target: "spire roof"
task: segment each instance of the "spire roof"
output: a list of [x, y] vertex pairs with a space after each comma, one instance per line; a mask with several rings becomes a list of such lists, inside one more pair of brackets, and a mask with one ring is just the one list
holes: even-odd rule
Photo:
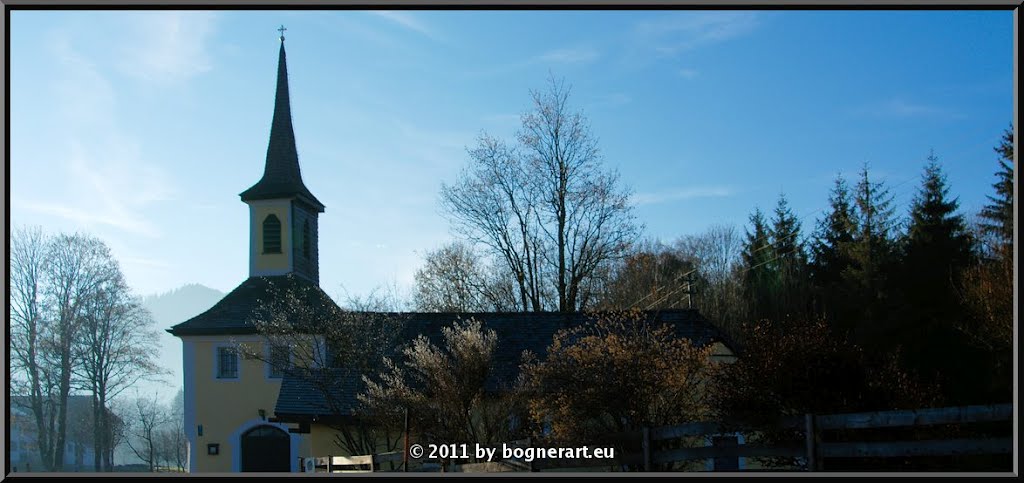
[[275, 105], [264, 173], [262, 178], [254, 185], [240, 194], [241, 200], [246, 202], [256, 200], [296, 198], [312, 206], [319, 212], [324, 212], [324, 206], [306, 187], [302, 181], [291, 118], [287, 76], [286, 57], [282, 34], [279, 61]]

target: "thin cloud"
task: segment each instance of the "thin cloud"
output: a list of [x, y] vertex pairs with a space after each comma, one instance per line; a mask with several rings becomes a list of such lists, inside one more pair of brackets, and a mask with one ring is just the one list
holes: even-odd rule
[[213, 67], [208, 54], [208, 42], [213, 32], [216, 18], [213, 12], [190, 12], [156, 11], [132, 13], [129, 17], [130, 23], [129, 31], [134, 38], [131, 42], [125, 42], [122, 51], [121, 69], [128, 74], [148, 81], [171, 82], [183, 81], [208, 71]]
[[[105, 225], [127, 232], [148, 237], [158, 237], [161, 233], [157, 226], [152, 223], [143, 212], [152, 203], [173, 200], [173, 193], [162, 170], [140, 162], [98, 161], [79, 144], [74, 142], [71, 156], [66, 169], [60, 171], [67, 173], [64, 181], [68, 188], [60, 191], [65, 196], [53, 195], [49, 201], [27, 201], [23, 204], [28, 210], [65, 219], [84, 226], [96, 224]], [[106, 151], [108, 155], [117, 148]]]
[[102, 75], [92, 60], [75, 51], [71, 38], [59, 37], [50, 45], [63, 70], [61, 77], [50, 84], [57, 107], [52, 114], [52, 130], [67, 142], [67, 151], [51, 160], [42, 160], [32, 168], [49, 174], [51, 190], [33, 200], [34, 194], [21, 197], [22, 203], [28, 210], [69, 220], [80, 225], [106, 225], [123, 231], [148, 237], [158, 237], [161, 231], [149, 219], [145, 211], [153, 204], [173, 199], [175, 191], [163, 169], [149, 163], [135, 139], [125, 134], [118, 121], [116, 113], [117, 93], [107, 78]]
[[407, 12], [388, 10], [382, 11], [370, 11], [369, 13], [387, 20], [409, 30], [416, 32], [434, 40], [441, 40], [440, 35], [415, 16]]
[[104, 225], [119, 229], [123, 231], [153, 238], [159, 236], [159, 230], [151, 223], [144, 219], [134, 219], [122, 217], [115, 214], [98, 213], [87, 209], [78, 208], [72, 205], [50, 202], [41, 202], [27, 201], [22, 203], [27, 210], [41, 214], [59, 217], [85, 227], [96, 225]]
[[639, 22], [634, 29], [634, 34], [640, 43], [662, 55], [673, 56], [681, 52], [721, 42], [748, 34], [756, 28], [759, 23], [759, 15], [755, 12], [680, 12], [660, 17], [658, 19]]
[[701, 198], [708, 198], [727, 197], [735, 194], [735, 190], [729, 187], [719, 186], [710, 186], [706, 187], [689, 187], [669, 191], [657, 192], [639, 193], [634, 195], [632, 201], [637, 206], [650, 205]]

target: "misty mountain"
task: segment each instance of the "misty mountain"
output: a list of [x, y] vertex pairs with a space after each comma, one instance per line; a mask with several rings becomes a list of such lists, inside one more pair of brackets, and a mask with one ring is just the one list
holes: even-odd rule
[[223, 292], [198, 284], [192, 283], [161, 294], [155, 294], [142, 297], [142, 305], [150, 311], [156, 323], [158, 329], [162, 332], [168, 328], [203, 312], [211, 307], [225, 295]]
[[222, 298], [225, 294], [217, 290], [198, 284], [189, 284], [167, 292], [142, 297], [142, 305], [151, 312], [155, 323], [155, 328], [159, 334], [159, 352], [156, 363], [170, 372], [160, 381], [145, 381], [138, 383], [134, 389], [140, 396], [151, 397], [155, 394], [160, 400], [169, 401], [183, 385], [182, 362], [182, 345], [179, 339], [166, 332], [167, 329], [207, 310]]

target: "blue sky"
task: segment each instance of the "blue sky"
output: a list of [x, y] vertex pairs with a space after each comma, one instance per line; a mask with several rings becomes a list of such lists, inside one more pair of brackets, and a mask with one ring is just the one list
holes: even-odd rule
[[606, 162], [635, 193], [636, 212], [648, 236], [668, 241], [721, 222], [742, 226], [755, 205], [769, 210], [783, 191], [808, 231], [823, 208], [835, 173], [854, 176], [864, 162], [891, 186], [901, 207], [910, 201], [929, 149], [934, 149], [966, 214], [984, 205], [997, 165], [993, 149], [1013, 115], [1012, 12], [586, 11], [451, 12], [447, 11], [204, 11], [12, 11], [10, 26], [10, 192], [12, 226], [36, 224], [52, 232], [85, 230], [104, 239], [118, 257], [131, 285], [141, 294], [163, 292], [194, 281], [227, 292], [247, 277], [248, 209], [237, 196], [261, 177], [273, 106], [279, 24], [285, 24], [293, 121], [306, 186], [328, 207], [321, 217], [321, 284], [331, 296], [363, 295], [384, 284], [409, 289], [423, 253], [453, 238], [437, 203], [440, 184], [454, 181], [480, 131], [511, 138], [532, 89], [543, 88], [550, 72], [573, 85], [572, 103], [588, 116]]

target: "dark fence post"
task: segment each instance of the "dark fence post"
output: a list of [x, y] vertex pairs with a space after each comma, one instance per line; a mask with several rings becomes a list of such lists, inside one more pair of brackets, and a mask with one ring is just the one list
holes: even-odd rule
[[807, 471], [815, 471], [818, 469], [816, 437], [816, 431], [814, 415], [809, 413], [805, 415], [805, 435], [807, 459]]
[[643, 427], [642, 432], [642, 441], [643, 463], [643, 469], [646, 473], [650, 471], [651, 463], [650, 432], [650, 429], [647, 427]]
[[[532, 461], [527, 462], [528, 466], [528, 472], [536, 472], [539, 470], [535, 466], [534, 460], [530, 460]], [[532, 448], [532, 436], [528, 436], [526, 439], [526, 448]]]

